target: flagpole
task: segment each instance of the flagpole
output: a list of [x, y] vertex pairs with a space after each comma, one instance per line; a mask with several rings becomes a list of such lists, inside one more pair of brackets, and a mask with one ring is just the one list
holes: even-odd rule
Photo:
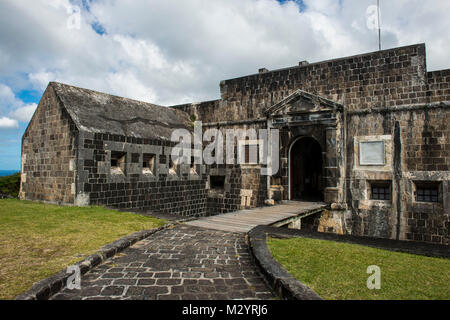
[[379, 0], [377, 0], [377, 4], [378, 18], [378, 34], [379, 46], [379, 50], [381, 50], [381, 30], [380, 13], [380, 9]]

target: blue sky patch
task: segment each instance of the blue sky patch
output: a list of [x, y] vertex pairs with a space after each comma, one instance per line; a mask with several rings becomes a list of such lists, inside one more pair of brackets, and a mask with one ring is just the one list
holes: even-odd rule
[[94, 31], [98, 34], [100, 35], [107, 34], [106, 29], [97, 21], [93, 23], [92, 22], [91, 26]]
[[34, 103], [38, 104], [43, 92], [35, 90], [24, 90], [15, 95], [25, 103]]
[[306, 6], [302, 0], [277, 0], [278, 2], [282, 4], [288, 2], [293, 2], [297, 3], [298, 7], [299, 5], [300, 11], [301, 12], [305, 11], [307, 7]]

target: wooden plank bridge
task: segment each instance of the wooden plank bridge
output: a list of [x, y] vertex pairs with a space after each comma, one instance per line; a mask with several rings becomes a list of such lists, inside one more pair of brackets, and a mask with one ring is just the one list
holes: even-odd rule
[[324, 203], [318, 202], [285, 201], [280, 205], [270, 206], [236, 211], [234, 212], [212, 216], [204, 217], [185, 223], [188, 225], [218, 230], [233, 232], [247, 232], [258, 225], [270, 225], [279, 226], [298, 218], [302, 218], [321, 211], [328, 206]]

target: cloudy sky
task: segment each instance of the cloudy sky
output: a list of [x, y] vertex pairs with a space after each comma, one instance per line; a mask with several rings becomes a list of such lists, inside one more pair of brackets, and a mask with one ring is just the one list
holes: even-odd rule
[[[377, 32], [373, 27], [370, 6], [376, 4], [376, 0], [312, 0], [294, 1], [278, 0], [59, 0], [0, 0], [0, 169], [20, 169], [20, 149], [21, 137], [49, 81], [57, 81], [162, 105], [171, 105], [219, 98], [219, 82], [225, 79], [256, 73], [259, 67], [274, 69], [296, 65], [301, 60], [312, 62], [378, 50]], [[450, 0], [381, 0], [382, 44], [386, 48], [425, 42], [427, 47], [427, 70], [450, 69], [449, 53], [450, 49]]]

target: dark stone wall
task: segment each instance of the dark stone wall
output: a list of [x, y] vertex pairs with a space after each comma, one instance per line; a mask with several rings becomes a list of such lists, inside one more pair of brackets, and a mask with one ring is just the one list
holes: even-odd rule
[[[202, 216], [206, 214], [206, 176], [200, 172], [201, 166], [197, 167], [199, 174], [191, 175], [189, 165], [179, 165], [173, 173], [169, 172], [169, 157], [173, 143], [161, 140], [153, 140], [107, 134], [80, 132], [80, 153], [78, 159], [78, 166], [77, 195], [82, 205], [103, 205], [123, 209], [151, 210], [156, 212], [186, 216]], [[111, 173], [111, 151], [121, 151], [126, 152], [126, 159], [123, 174]], [[148, 174], [143, 173], [143, 153], [151, 153], [156, 155], [155, 172]]]
[[46, 201], [54, 203], [74, 203], [74, 190], [75, 174], [74, 170], [76, 151], [76, 138], [77, 130], [69, 115], [62, 107], [52, 88], [48, 88], [45, 92], [29, 125], [22, 138], [22, 167], [20, 199]]
[[[206, 122], [215, 121], [234, 121], [244, 119], [255, 119], [265, 117], [262, 113], [263, 108], [273, 105], [299, 89], [319, 95], [342, 104], [349, 110], [358, 110], [376, 107], [394, 106], [429, 102], [427, 79], [430, 75], [426, 72], [425, 49], [424, 43], [354, 56], [283, 69], [222, 81], [220, 87], [222, 101], [215, 101], [182, 106], [183, 110], [191, 114], [197, 114], [199, 120]], [[435, 74], [431, 74], [431, 79], [435, 78]]]
[[447, 70], [442, 70], [430, 72], [427, 73], [428, 91], [426, 94], [429, 96], [430, 102], [450, 101], [450, 69], [445, 69]]
[[404, 112], [401, 117], [400, 121], [405, 143], [405, 155], [407, 168], [411, 171], [450, 171], [450, 114], [449, 109], [439, 108], [426, 108], [421, 111], [415, 112]]
[[[207, 123], [209, 122], [224, 121], [227, 119], [233, 119], [232, 110], [226, 107], [226, 104], [222, 104], [221, 100], [214, 100], [212, 101], [207, 101], [199, 103], [185, 104], [172, 107], [178, 109], [179, 109], [185, 112], [191, 116], [191, 120], [196, 120], [201, 121]], [[218, 119], [217, 112], [222, 113], [222, 117]]]
[[[449, 192], [450, 138], [449, 124], [450, 110], [448, 105], [425, 105], [404, 107], [400, 110], [388, 109], [369, 112], [359, 112], [349, 113], [347, 125], [347, 175], [349, 182], [347, 186], [347, 201], [352, 212], [352, 234], [388, 238], [424, 241], [446, 244], [450, 243], [449, 230], [450, 199]], [[388, 134], [390, 143], [386, 151], [388, 164], [383, 168], [358, 167], [356, 155], [355, 136], [382, 136]], [[424, 181], [439, 184], [440, 199], [438, 203], [427, 203], [415, 201], [415, 183]], [[388, 201], [374, 201], [369, 199], [370, 181], [391, 181], [392, 191], [392, 199]], [[396, 142], [396, 122], [399, 130], [399, 136]]]
[[208, 169], [210, 175], [216, 176], [217, 175], [225, 177], [225, 184], [223, 189], [210, 189], [208, 192], [208, 207], [207, 209], [208, 215], [213, 215], [235, 211], [241, 209], [241, 199], [242, 175], [242, 171], [239, 166], [229, 165], [230, 166], [222, 165], [218, 165]]
[[[407, 208], [407, 226], [405, 232], [406, 239], [409, 240], [421, 241], [445, 244], [450, 244], [449, 226], [450, 222], [450, 214], [442, 205], [438, 204], [416, 203], [410, 202]], [[445, 189], [450, 191], [450, 184], [447, 180]]]
[[[45, 93], [23, 139], [21, 198], [82, 205], [103, 205], [124, 209], [137, 209], [189, 216], [211, 215], [264, 205], [264, 201], [272, 195], [274, 200], [287, 200], [289, 196], [289, 147], [296, 138], [306, 136], [315, 138], [322, 146], [325, 184], [328, 190], [324, 201], [331, 204], [330, 216], [342, 214], [346, 233], [376, 237], [415, 240], [449, 244], [450, 182], [449, 174], [450, 160], [450, 70], [426, 72], [425, 44], [409, 46], [261, 73], [220, 82], [221, 100], [175, 106], [189, 115], [192, 121], [198, 120], [208, 124], [203, 128], [235, 129], [264, 128], [268, 125], [263, 109], [279, 102], [299, 89], [321, 96], [342, 104], [345, 110], [339, 112], [335, 129], [328, 123], [316, 123], [312, 120], [286, 127], [280, 131], [280, 170], [271, 180], [272, 184], [267, 191], [267, 177], [260, 174], [261, 165], [196, 165], [194, 174], [187, 164], [170, 169], [169, 158], [173, 144], [164, 140], [153, 140], [117, 135], [78, 131], [50, 86]], [[378, 168], [358, 166], [356, 140], [369, 136], [386, 138], [388, 164]], [[414, 191], [417, 180], [439, 183], [441, 196], [439, 203], [420, 203], [415, 200]], [[369, 192], [371, 181], [391, 181], [392, 197], [390, 201], [370, 201]], [[111, 155], [113, 151], [127, 152], [123, 173], [111, 172]], [[143, 172], [142, 161], [145, 153], [156, 154], [155, 172], [150, 175]], [[210, 176], [223, 175], [226, 183], [221, 191], [210, 188]], [[316, 217], [304, 224], [315, 226], [327, 217]]]
[[211, 214], [225, 213], [243, 209], [259, 207], [264, 205], [264, 200], [267, 199], [267, 177], [260, 174], [260, 166], [256, 165], [242, 166], [235, 165], [231, 166], [220, 166], [224, 169], [226, 177], [226, 183], [229, 183], [222, 193], [209, 191], [208, 200], [212, 206], [208, 208]]
[[[267, 198], [267, 177], [261, 174], [261, 164], [237, 164], [238, 150], [238, 140], [243, 138], [239, 138], [235, 137], [234, 146], [234, 154], [235, 164], [222, 164], [207, 166], [206, 171], [208, 176], [225, 176], [225, 185], [223, 190], [212, 190], [208, 191], [208, 210], [210, 214], [224, 213], [247, 208], [252, 208], [264, 205], [264, 202]], [[202, 129], [216, 128], [222, 132], [223, 138], [223, 152], [224, 162], [226, 162], [226, 130], [232, 129], [235, 130], [254, 129], [258, 134], [258, 130], [266, 128], [266, 122], [258, 122], [260, 123], [240, 124], [229, 124], [225, 123], [214, 125], [206, 126]]]

